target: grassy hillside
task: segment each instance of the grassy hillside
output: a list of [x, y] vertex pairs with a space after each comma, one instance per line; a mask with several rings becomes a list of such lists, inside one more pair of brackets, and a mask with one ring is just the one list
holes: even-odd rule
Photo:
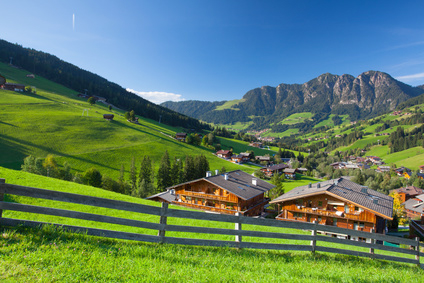
[[[27, 71], [13, 68], [0, 63], [0, 73], [9, 80], [37, 87], [37, 94], [22, 93], [0, 90], [0, 150], [5, 153], [0, 156], [0, 165], [10, 168], [19, 169], [25, 157], [31, 154], [43, 158], [52, 153], [62, 165], [66, 160], [75, 171], [81, 172], [94, 166], [102, 173], [116, 179], [119, 175], [119, 171], [122, 163], [128, 171], [133, 156], [138, 165], [144, 155], [149, 155], [157, 167], [164, 150], [169, 151], [171, 158], [183, 158], [187, 155], [203, 154], [208, 158], [211, 169], [219, 169], [225, 166], [228, 170], [239, 169], [239, 166], [222, 160], [212, 155], [210, 150], [181, 143], [169, 137], [182, 129], [168, 126], [146, 119], [140, 118], [140, 125], [127, 122], [122, 115], [122, 111], [112, 110], [115, 117], [113, 121], [107, 121], [103, 119], [103, 114], [111, 112], [101, 103], [91, 106], [84, 100], [78, 99], [73, 91], [39, 77], [32, 79], [26, 77]], [[254, 170], [247, 169], [248, 173]]]
[[[9, 228], [1, 226], [0, 237], [0, 278], [8, 282], [13, 281], [25, 282], [34, 281], [161, 281], [172, 282], [176, 281], [199, 282], [219, 281], [224, 282], [254, 282], [266, 280], [279, 281], [294, 280], [298, 282], [415, 282], [424, 275], [424, 271], [412, 265], [396, 263], [323, 253], [319, 252], [314, 256], [307, 252], [266, 251], [246, 249], [216, 248], [138, 243], [127, 241], [118, 241], [69, 233], [50, 227], [40, 229]], [[160, 204], [105, 191], [91, 187], [12, 170], [0, 167], [0, 177], [5, 179], [9, 183], [115, 199], [152, 205]], [[28, 198], [16, 197], [12, 199], [6, 195], [6, 200], [55, 207], [146, 221], [158, 222], [158, 217], [106, 209], [92, 209], [82, 205], [64, 204], [52, 201], [40, 201]], [[40, 215], [30, 215], [18, 212], [4, 211], [2, 216], [23, 219], [35, 219], [39, 221], [47, 221], [139, 233], [157, 234], [157, 231], [112, 225]], [[189, 220], [173, 219], [171, 224], [182, 225], [200, 225], [210, 227], [231, 228], [231, 224]], [[216, 236], [205, 234], [201, 236], [211, 239], [234, 240], [232, 236]], [[251, 239], [245, 236], [244, 240], [267, 241], [282, 243], [290, 241], [278, 239]], [[263, 229], [245, 224], [242, 229], [250, 230]], [[185, 237], [190, 233], [168, 233], [173, 236]], [[270, 232], [282, 232], [279, 228], [268, 228]], [[295, 232], [309, 234], [308, 230]], [[283, 229], [289, 234], [291, 229]], [[332, 243], [333, 248], [339, 246]]]

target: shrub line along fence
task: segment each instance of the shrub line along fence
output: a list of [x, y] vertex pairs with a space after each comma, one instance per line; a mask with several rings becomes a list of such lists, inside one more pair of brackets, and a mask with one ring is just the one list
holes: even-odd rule
[[[424, 269], [424, 264], [420, 264], [420, 259], [419, 238], [409, 239], [359, 231], [314, 223], [289, 222], [272, 219], [264, 219], [247, 217], [240, 215], [225, 215], [194, 211], [188, 211], [169, 208], [167, 203], [162, 203], [161, 207], [138, 204], [102, 198], [48, 190], [10, 184], [6, 184], [4, 179], [0, 179], [0, 226], [15, 226], [22, 225], [35, 227], [45, 224], [49, 224], [62, 227], [72, 232], [83, 232], [89, 235], [128, 240], [162, 243], [203, 246], [246, 248], [318, 252], [325, 252], [363, 257], [415, 264]], [[159, 223], [136, 220], [61, 209], [9, 202], [4, 202], [4, 194], [22, 196], [71, 203], [159, 216]], [[2, 217], [2, 210], [8, 210], [56, 216], [150, 229], [158, 231], [157, 236], [76, 226], [6, 218]], [[174, 225], [167, 224], [168, 217], [221, 222], [234, 223], [235, 229]], [[198, 233], [235, 236], [235, 240], [231, 241], [191, 238], [183, 238], [166, 236], [167, 231]], [[275, 232], [243, 230], [242, 224], [312, 231], [310, 235]], [[309, 241], [311, 244], [288, 244], [251, 242], [243, 241], [243, 236], [252, 237], [291, 240]], [[322, 246], [318, 245], [319, 242], [333, 243], [365, 248], [370, 248], [368, 252]], [[347, 235], [370, 239], [370, 243], [321, 235], [316, 232]], [[407, 257], [378, 254], [374, 252], [377, 250], [394, 252]], [[383, 245], [382, 241], [408, 246], [410, 249]]]

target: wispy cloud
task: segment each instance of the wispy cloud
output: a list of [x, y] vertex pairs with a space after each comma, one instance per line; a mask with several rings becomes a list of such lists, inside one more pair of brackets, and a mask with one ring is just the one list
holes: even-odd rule
[[404, 76], [400, 76], [396, 77], [396, 79], [404, 82], [411, 82], [420, 80], [424, 79], [424, 73], [415, 73], [417, 74], [413, 74]]
[[138, 91], [128, 88], [126, 90], [144, 98], [145, 99], [157, 104], [159, 104], [166, 101], [175, 101], [175, 102], [179, 101], [183, 101], [186, 99], [183, 99], [181, 94], [177, 94], [164, 92], [154, 91], [148, 92]]

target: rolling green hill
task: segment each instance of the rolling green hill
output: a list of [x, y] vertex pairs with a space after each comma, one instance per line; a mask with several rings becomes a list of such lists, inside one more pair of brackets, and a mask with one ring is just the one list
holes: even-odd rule
[[[203, 154], [208, 158], [211, 170], [220, 169], [225, 166], [227, 170], [239, 169], [239, 166], [215, 157], [210, 150], [178, 142], [170, 136], [184, 129], [169, 126], [144, 118], [140, 117], [139, 125], [127, 122], [123, 116], [123, 111], [111, 109], [115, 117], [113, 121], [105, 121], [102, 114], [111, 113], [106, 106], [100, 103], [90, 106], [85, 99], [81, 99], [76, 96], [76, 92], [37, 76], [34, 80], [26, 77], [27, 71], [10, 67], [0, 63], [0, 72], [6, 79], [36, 87], [36, 94], [26, 92], [22, 93], [0, 90], [0, 146], [2, 153], [0, 157], [0, 165], [10, 168], [19, 169], [25, 157], [31, 155], [43, 158], [52, 153], [61, 165], [67, 161], [75, 171], [82, 172], [91, 167], [97, 168], [100, 172], [117, 180], [122, 163], [128, 171], [133, 156], [136, 160], [137, 166], [144, 155], [149, 155], [157, 167], [162, 154], [167, 150], [172, 158], [183, 158], [187, 155]], [[245, 167], [246, 172], [254, 172], [249, 167]]]

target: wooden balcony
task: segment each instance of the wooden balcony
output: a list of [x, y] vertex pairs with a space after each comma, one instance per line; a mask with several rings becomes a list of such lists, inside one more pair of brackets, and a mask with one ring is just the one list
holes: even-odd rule
[[180, 195], [183, 195], [192, 197], [196, 197], [204, 199], [216, 200], [228, 202], [235, 202], [230, 200], [229, 196], [220, 196], [213, 194], [209, 194], [201, 192], [197, 192], [189, 191], [183, 190], [185, 191], [180, 192]]
[[[307, 207], [300, 207], [293, 205], [288, 209], [287, 208], [288, 211], [296, 213], [304, 213], [314, 215], [329, 217], [336, 218], [353, 220], [355, 221], [368, 222], [375, 223], [375, 215], [368, 213], [364, 211], [356, 213], [347, 213], [339, 211], [326, 210], [322, 209]], [[282, 218], [284, 217], [281, 213], [278, 217]]]
[[179, 205], [196, 209], [204, 210], [209, 211], [226, 214], [234, 214], [238, 212], [239, 212], [243, 215], [248, 215], [250, 211], [255, 209], [259, 206], [263, 206], [270, 202], [267, 198], [257, 202], [246, 208], [247, 207], [242, 208], [245, 210], [240, 211], [232, 209], [226, 209], [218, 207], [213, 206], [209, 206], [198, 204], [189, 203], [183, 202], [172, 202], [175, 204]]

